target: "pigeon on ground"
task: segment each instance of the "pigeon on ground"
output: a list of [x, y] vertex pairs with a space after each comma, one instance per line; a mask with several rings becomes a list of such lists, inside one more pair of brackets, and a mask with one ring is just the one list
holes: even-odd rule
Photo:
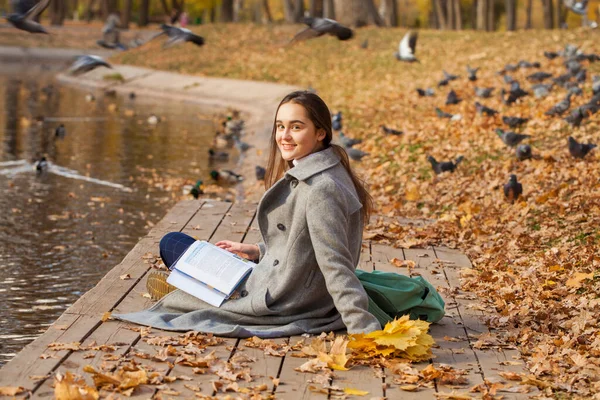
[[559, 55], [557, 52], [555, 52], [543, 51], [545, 52], [543, 54], [547, 59], [552, 60], [560, 56]]
[[201, 46], [205, 44], [204, 38], [200, 36], [195, 34], [187, 28], [182, 28], [169, 25], [163, 23], [160, 27], [163, 30], [151, 39], [164, 35], [168, 35], [168, 40], [164, 43], [163, 47], [170, 47], [181, 43], [188, 42], [192, 43], [198, 46]]
[[554, 78], [552, 78], [552, 81], [556, 84], [560, 86], [564, 87], [565, 84], [570, 81], [573, 76], [571, 73], [568, 72], [564, 74]]
[[33, 33], [40, 33], [49, 34], [42, 25], [35, 21], [34, 19], [44, 11], [48, 6], [51, 0], [42, 0], [28, 10], [22, 9], [27, 6], [25, 0], [20, 0], [16, 5], [17, 12], [9, 14], [5, 17], [12, 25], [18, 29]]
[[503, 122], [511, 128], [515, 128], [526, 123], [526, 122], [530, 120], [528, 118], [524, 118], [508, 116], [503, 116], [502, 118]]
[[468, 75], [468, 79], [471, 81], [476, 81], [477, 79], [477, 75], [476, 75], [479, 69], [479, 67], [475, 68], [470, 68], [470, 66], [468, 64], [466, 67]]
[[385, 125], [381, 125], [380, 128], [382, 129], [383, 133], [387, 135], [398, 136], [403, 134], [403, 131], [398, 130], [386, 127]]
[[437, 83], [438, 88], [444, 86], [448, 85], [448, 84], [450, 80], [449, 80], [445, 78], [441, 80]]
[[566, 60], [565, 65], [571, 75], [574, 76], [582, 69], [582, 67], [581, 63], [574, 59], [570, 59], [572, 60]]
[[55, 138], [59, 138], [62, 139], [64, 138], [66, 134], [66, 130], [64, 126], [64, 124], [60, 124], [55, 130]]
[[600, 94], [600, 75], [596, 75], [598, 76], [594, 76], [592, 82], [592, 91], [594, 95]]
[[350, 158], [355, 161], [361, 161], [361, 159], [370, 154], [359, 150], [360, 149], [346, 147], [345, 150]]
[[332, 129], [335, 131], [340, 131], [342, 128], [342, 113], [340, 110], [338, 113], [334, 114], [334, 115], [332, 118]]
[[477, 96], [483, 98], [487, 98], [491, 97], [492, 93], [493, 92], [495, 88], [494, 87], [484, 88], [475, 87], [474, 89], [476, 97]]
[[257, 165], [255, 167], [255, 173], [256, 179], [257, 181], [264, 180], [265, 178], [266, 170], [264, 167]]
[[292, 39], [290, 43], [306, 40], [322, 36], [328, 34], [337, 37], [339, 40], [344, 41], [352, 38], [354, 33], [351, 29], [343, 25], [332, 19], [313, 17], [304, 17], [303, 21], [308, 27], [296, 34]]
[[362, 42], [360, 47], [363, 49], [367, 49], [368, 47], [368, 39], [366, 39]]
[[215, 151], [214, 149], [210, 149], [208, 150], [209, 156], [209, 160], [216, 161], [227, 161], [229, 158], [229, 153], [225, 151]]
[[98, 67], [103, 66], [109, 68], [113, 67], [105, 61], [99, 56], [93, 55], [82, 55], [84, 56], [79, 56], [69, 69], [68, 73], [75, 76], [88, 72]]
[[513, 76], [508, 75], [504, 75], [503, 78], [504, 82], [508, 84], [513, 84], [511, 83], [515, 82], [514, 78], [511, 77]]
[[455, 104], [457, 104], [461, 102], [463, 100], [459, 98], [454, 90], [452, 90], [448, 93], [446, 101], [446, 105]]
[[362, 143], [362, 139], [357, 139], [346, 136], [343, 132], [339, 131], [339, 139], [341, 144], [345, 147], [350, 148], [348, 147], [353, 147], [354, 145]]
[[586, 69], [582, 69], [574, 75], [575, 81], [579, 83], [583, 83], [586, 81], [587, 77], [587, 71]]
[[554, 84], [550, 84], [541, 84], [531, 85], [533, 86], [531, 88], [533, 92], [535, 97], [539, 99], [545, 97], [549, 95], [552, 88]]
[[525, 60], [520, 60], [517, 65], [520, 68], [538, 68], [541, 66], [539, 62], [534, 62], [532, 63]]
[[455, 115], [445, 112], [439, 108], [436, 108], [435, 110], [438, 117], [441, 118], [453, 118], [454, 116]]
[[570, 115], [563, 119], [566, 121], [566, 122], [575, 127], [579, 127], [581, 123], [585, 117], [584, 113], [582, 111], [581, 107], [576, 107], [570, 114]]
[[546, 79], [552, 77], [552, 73], [542, 72], [544, 71], [539, 71], [534, 73], [527, 76], [526, 78], [531, 81], [534, 82], [542, 82]]
[[515, 174], [511, 174], [508, 182], [503, 186], [505, 197], [513, 204], [521, 195], [523, 191], [522, 184], [517, 181], [517, 177]]
[[420, 88], [418, 88], [416, 89], [420, 97], [433, 97], [435, 93], [435, 91], [431, 88], [424, 89]]
[[557, 115], [561, 115], [568, 110], [570, 106], [570, 102], [572, 94], [568, 93], [564, 99], [552, 107], [552, 108], [545, 112], [545, 115], [552, 116]]
[[116, 49], [125, 50], [128, 48], [121, 43], [120, 42], [120, 31], [119, 27], [121, 23], [119, 16], [115, 13], [111, 13], [108, 17], [105, 24], [102, 29], [102, 39], [97, 41], [97, 44], [103, 47], [111, 49]]
[[48, 169], [48, 163], [46, 159], [46, 157], [42, 156], [42, 157], [34, 162], [34, 169], [36, 170], [37, 174], [45, 173]]
[[497, 111], [486, 106], [478, 102], [475, 102], [475, 105], [477, 113], [481, 115], [484, 114], [491, 116], [498, 114], [498, 111]]
[[578, 86], [571, 86], [568, 91], [568, 93], [573, 95], [576, 96], [582, 96], [583, 94], [583, 90]]
[[211, 178], [216, 181], [230, 184], [234, 184], [243, 180], [242, 176], [232, 171], [228, 170], [221, 169], [219, 170], [212, 170], [210, 173]]
[[597, 145], [592, 143], [585, 143], [587, 144], [577, 142], [572, 136], [568, 136], [568, 148], [569, 152], [573, 157], [582, 159], [593, 149], [597, 147]]
[[511, 88], [508, 93], [508, 97], [505, 97], [506, 92], [503, 88], [501, 91], [501, 98], [503, 103], [508, 105], [512, 104], [522, 97], [529, 95], [529, 93], [521, 88], [519, 84], [516, 81], [511, 84]]
[[464, 158], [462, 155], [458, 157], [453, 161], [449, 161], [439, 162], [432, 156], [428, 154], [427, 160], [431, 165], [436, 175], [438, 175], [441, 173], [449, 171], [449, 172], [453, 172], [460, 163]]
[[508, 72], [516, 71], [518, 69], [518, 65], [514, 64], [506, 64], [503, 69], [503, 71], [510, 71]]
[[496, 132], [503, 142], [510, 147], [514, 147], [518, 145], [522, 141], [530, 137], [530, 135], [520, 134], [510, 131], [505, 131], [498, 128]]
[[521, 144], [519, 145], [518, 145], [515, 152], [516, 156], [516, 158], [520, 161], [526, 160], [532, 158], [532, 149], [530, 145], [526, 144]]
[[398, 51], [394, 53], [395, 58], [400, 61], [411, 62], [418, 62], [418, 60], [415, 56], [416, 47], [418, 35], [418, 32], [409, 31], [403, 37], [399, 44]]

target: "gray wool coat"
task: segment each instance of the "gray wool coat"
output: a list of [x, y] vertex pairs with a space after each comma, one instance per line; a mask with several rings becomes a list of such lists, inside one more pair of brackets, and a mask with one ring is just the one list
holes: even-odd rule
[[379, 322], [368, 310], [368, 296], [354, 272], [358, 263], [362, 239], [362, 207], [351, 179], [332, 148], [326, 148], [287, 171], [284, 177], [267, 190], [258, 205], [258, 222], [263, 241], [259, 243], [260, 258], [252, 273], [239, 289], [243, 297], [227, 300], [218, 309], [180, 290], [170, 293], [148, 310], [114, 316], [120, 319], [167, 330], [182, 331], [194, 330], [230, 337], [276, 337], [309, 333], [317, 334], [346, 328], [349, 333], [365, 333], [381, 329]]

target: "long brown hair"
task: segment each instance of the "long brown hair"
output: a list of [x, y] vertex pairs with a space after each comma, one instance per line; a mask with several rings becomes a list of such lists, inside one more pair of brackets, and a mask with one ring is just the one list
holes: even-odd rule
[[316, 130], [322, 129], [327, 133], [322, 142], [324, 149], [331, 147], [335, 153], [339, 156], [342, 164], [350, 176], [363, 207], [363, 221], [365, 225], [368, 223], [373, 207], [373, 200], [367, 189], [364, 181], [354, 173], [350, 165], [349, 158], [346, 152], [342, 147], [332, 143], [332, 120], [330, 112], [324, 101], [317, 95], [308, 91], [295, 91], [285, 96], [278, 105], [275, 115], [270, 143], [269, 156], [265, 177], [265, 189], [268, 189], [281, 179], [287, 170], [293, 167], [293, 163], [290, 161], [286, 162], [281, 156], [276, 140], [276, 126], [277, 114], [281, 105], [291, 102], [303, 106], [314, 125]]

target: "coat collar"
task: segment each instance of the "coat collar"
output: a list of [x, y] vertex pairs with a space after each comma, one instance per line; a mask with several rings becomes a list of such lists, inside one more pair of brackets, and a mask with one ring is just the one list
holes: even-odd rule
[[314, 175], [330, 168], [336, 165], [340, 162], [339, 156], [334, 152], [333, 147], [329, 147], [316, 153], [311, 154], [310, 159], [308, 159], [304, 162], [299, 162], [297, 165], [286, 172], [286, 178], [293, 177], [301, 181], [303, 181]]

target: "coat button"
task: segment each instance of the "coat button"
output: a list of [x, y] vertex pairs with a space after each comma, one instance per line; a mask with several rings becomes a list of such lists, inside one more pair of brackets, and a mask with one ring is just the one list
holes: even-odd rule
[[298, 183], [298, 180], [295, 180], [295, 179], [291, 181], [291, 185], [293, 188], [297, 187]]
[[248, 295], [248, 291], [247, 290], [243, 290], [240, 292], [240, 296], [242, 297], [246, 297]]
[[273, 266], [277, 266], [279, 263], [280, 262], [276, 259], [275, 261], [274, 259]]
[[278, 229], [282, 231], [285, 231], [286, 227], [283, 224], [279, 223], [278, 222], [277, 227]]

